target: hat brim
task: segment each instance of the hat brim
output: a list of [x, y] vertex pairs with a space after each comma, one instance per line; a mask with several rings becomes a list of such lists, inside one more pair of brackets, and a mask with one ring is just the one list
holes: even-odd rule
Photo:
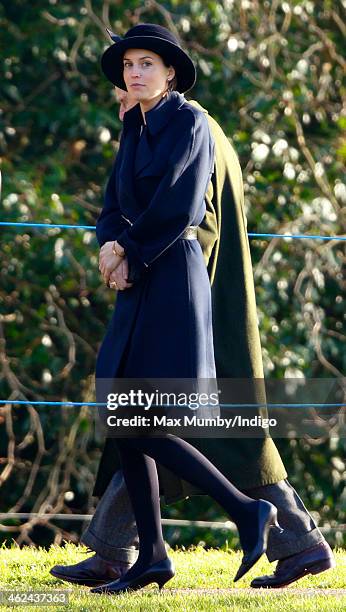
[[192, 88], [196, 80], [196, 69], [191, 59], [183, 49], [173, 43], [161, 38], [152, 36], [134, 36], [129, 38], [122, 39], [109, 47], [103, 54], [101, 60], [101, 67], [106, 77], [116, 86], [126, 91], [127, 89], [123, 77], [123, 55], [126, 50], [131, 48], [146, 49], [158, 54], [171, 64], [175, 68], [177, 81], [177, 92], [184, 93]]

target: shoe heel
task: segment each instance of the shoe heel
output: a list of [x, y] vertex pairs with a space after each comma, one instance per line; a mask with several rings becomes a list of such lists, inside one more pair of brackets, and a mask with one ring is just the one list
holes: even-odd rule
[[279, 524], [277, 518], [277, 508], [272, 504], [263, 499], [259, 499], [260, 504], [258, 518], [257, 516], [259, 532], [257, 542], [251, 551], [247, 552], [244, 556], [241, 564], [234, 579], [235, 583], [249, 571], [267, 549], [268, 536], [270, 528], [278, 529], [281, 534], [284, 531]]
[[318, 574], [334, 567], [335, 567], [336, 564], [331, 565], [329, 560], [324, 562], [321, 562], [313, 567], [310, 568], [310, 574]]
[[173, 577], [171, 575], [170, 577], [163, 579], [157, 580], [158, 588], [159, 586], [159, 591], [161, 591], [166, 583]]

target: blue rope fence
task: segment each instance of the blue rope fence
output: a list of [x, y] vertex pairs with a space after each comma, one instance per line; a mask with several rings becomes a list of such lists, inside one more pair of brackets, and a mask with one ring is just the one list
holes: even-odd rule
[[[67, 228], [80, 229], [95, 230], [97, 226], [89, 225], [79, 225], [61, 224], [39, 223], [17, 222], [0, 222], [0, 226], [7, 226], [18, 227], [22, 226], [31, 227], [58, 228], [69, 229]], [[256, 238], [263, 237], [278, 237], [283, 238], [306, 239], [335, 240], [346, 240], [346, 236], [329, 236], [296, 234], [286, 234], [264, 233], [247, 233], [248, 236]]]
[[[225, 404], [219, 403], [219, 407], [238, 407], [242, 408], [249, 407], [267, 407], [272, 408], [289, 407], [293, 408], [298, 407], [337, 407], [346, 406], [346, 403], [313, 403], [281, 403], [277, 404], [273, 403], [256, 403], [252, 404], [242, 403], [237, 403]], [[108, 404], [105, 402], [83, 402], [61, 401], [41, 401], [19, 400], [15, 399], [11, 400], [5, 400], [0, 400], [0, 404], [26, 404], [30, 403], [32, 405], [58, 405], [81, 406], [104, 406]], [[173, 404], [164, 404], [168, 407], [177, 407]], [[161, 405], [152, 404], [151, 407], [161, 407]], [[179, 405], [179, 407], [188, 407], [183, 405]]]

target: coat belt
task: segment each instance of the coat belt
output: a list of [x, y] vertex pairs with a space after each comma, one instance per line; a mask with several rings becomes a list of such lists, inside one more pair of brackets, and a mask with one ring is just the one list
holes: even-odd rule
[[[197, 232], [198, 228], [198, 226], [191, 226], [193, 225], [186, 227], [180, 238], [183, 239], [187, 239], [189, 240], [198, 238]], [[126, 220], [130, 225], [134, 224], [127, 218], [123, 215], [121, 215], [125, 221]]]
[[188, 226], [180, 237], [182, 239], [192, 240], [193, 239], [197, 239], [197, 232], [198, 226]]

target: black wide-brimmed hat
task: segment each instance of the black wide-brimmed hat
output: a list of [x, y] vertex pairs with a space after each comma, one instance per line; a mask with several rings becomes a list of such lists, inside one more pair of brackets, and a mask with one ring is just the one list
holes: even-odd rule
[[145, 24], [139, 24], [133, 27], [125, 34], [124, 38], [119, 37], [107, 28], [109, 34], [114, 43], [103, 54], [101, 60], [101, 66], [103, 71], [106, 76], [113, 84], [126, 91], [126, 86], [123, 77], [123, 56], [125, 51], [130, 48], [145, 49], [152, 51], [164, 59], [166, 63], [172, 65], [175, 69], [177, 84], [176, 88], [180, 93], [184, 93], [193, 87], [196, 80], [196, 69], [189, 55], [183, 50], [175, 36], [166, 28], [162, 26], [154, 24], [147, 23]]

